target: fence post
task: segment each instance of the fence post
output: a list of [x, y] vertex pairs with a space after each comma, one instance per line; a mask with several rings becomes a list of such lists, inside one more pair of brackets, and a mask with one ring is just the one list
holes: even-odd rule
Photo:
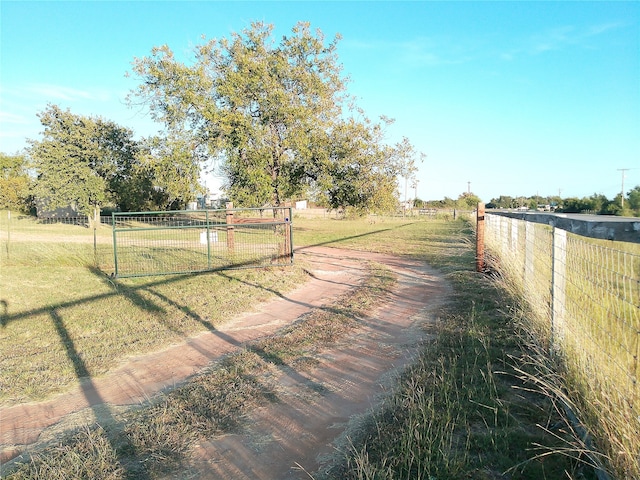
[[553, 231], [552, 266], [552, 304], [550, 349], [552, 354], [561, 349], [561, 345], [555, 345], [558, 340], [563, 341], [565, 304], [566, 268], [566, 250], [567, 246], [566, 231], [558, 228], [554, 226]]
[[114, 263], [114, 277], [118, 278], [118, 259], [117, 244], [116, 221], [116, 217], [115, 212], [112, 212], [112, 229], [113, 241]]
[[483, 272], [485, 268], [484, 261], [485, 237], [485, 207], [484, 203], [478, 203], [477, 208], [477, 217], [476, 240], [476, 272]]
[[207, 268], [211, 270], [211, 234], [209, 215], [209, 211], [205, 210], [206, 229], [207, 243]]
[[97, 269], [98, 265], [97, 241], [97, 228], [100, 223], [100, 211], [98, 207], [94, 205], [93, 218], [93, 238], [94, 260], [94, 265]]
[[293, 216], [292, 218], [293, 212], [292, 207], [289, 207], [288, 212], [288, 219], [285, 219], [286, 225], [286, 232], [285, 234], [287, 239], [288, 245], [287, 252], [290, 258], [290, 262], [293, 264], [294, 253], [293, 250], [293, 233], [292, 224]]
[[510, 250], [514, 256], [518, 255], [519, 246], [518, 241], [519, 232], [518, 231], [518, 224], [519, 220], [512, 217], [511, 222], [510, 228], [511, 232], [510, 233]]
[[232, 226], [234, 222], [233, 206], [233, 202], [227, 202], [226, 207], [227, 211], [226, 212], [227, 234], [227, 246], [230, 254], [234, 254], [234, 227]]
[[533, 223], [526, 221], [525, 226], [525, 251], [524, 274], [524, 284], [525, 292], [530, 292], [529, 288], [533, 289], [533, 285], [535, 276], [534, 258], [535, 252], [535, 228]]

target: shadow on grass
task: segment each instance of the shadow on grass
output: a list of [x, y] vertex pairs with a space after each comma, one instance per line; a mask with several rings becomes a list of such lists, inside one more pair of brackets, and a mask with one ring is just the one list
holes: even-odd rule
[[[78, 378], [83, 395], [93, 411], [96, 422], [105, 424], [110, 426], [119, 424], [112, 415], [94, 384], [84, 361], [77, 350], [73, 341], [70, 336], [63, 319], [60, 315], [57, 309], [51, 309], [50, 314], [55, 328], [65, 349], [67, 356], [73, 365], [76, 376]], [[143, 480], [149, 478], [145, 472], [138, 469], [132, 470], [126, 462], [119, 462], [122, 469], [124, 470], [126, 478], [135, 478]], [[110, 435], [105, 435], [111, 445], [112, 451], [117, 455], [119, 446], [112, 441]]]
[[[10, 315], [7, 300], [0, 300], [2, 310], [0, 326], [4, 328], [12, 322], [38, 315], [45, 314], [49, 315], [67, 355], [73, 366], [75, 375], [78, 379], [85, 399], [92, 409], [96, 418], [115, 426], [116, 429], [122, 429], [106, 406], [105, 401], [97, 390], [86, 364], [71, 337], [60, 312], [65, 309], [107, 298], [121, 296], [135, 307], [145, 311], [167, 313], [161, 304], [150, 300], [141, 293], [147, 292], [166, 304], [178, 309], [199, 323], [209, 331], [230, 344], [239, 347], [240, 343], [232, 337], [222, 332], [187, 305], [183, 305], [159, 291], [156, 287], [165, 286], [184, 279], [186, 275], [177, 275], [166, 277], [138, 286], [128, 286], [116, 279], [109, 278], [102, 270], [89, 266], [90, 273], [100, 278], [112, 288], [110, 292], [46, 306]], [[300, 383], [307, 383], [308, 379], [288, 366], [282, 359], [257, 347], [249, 348], [265, 361], [278, 366], [284, 373]], [[319, 246], [338, 245], [344, 241], [358, 239], [412, 225], [408, 223], [396, 227], [383, 229], [319, 243], [298, 248], [294, 252], [300, 252], [312, 247]], [[321, 309], [338, 314], [343, 313], [342, 309], [336, 306], [320, 307], [292, 299], [273, 289], [254, 283], [240, 280], [249, 286], [262, 289], [280, 298], [305, 307]], [[146, 474], [137, 467], [125, 461], [121, 461], [121, 466], [125, 471], [128, 478], [149, 478]], [[233, 277], [221, 272], [226, 268], [207, 271], [188, 275], [192, 276], [215, 273], [229, 279]], [[118, 453], [120, 447], [108, 435], [113, 451]], [[247, 268], [248, 264], [237, 264], [232, 268]], [[130, 459], [125, 453], [125, 460]]]

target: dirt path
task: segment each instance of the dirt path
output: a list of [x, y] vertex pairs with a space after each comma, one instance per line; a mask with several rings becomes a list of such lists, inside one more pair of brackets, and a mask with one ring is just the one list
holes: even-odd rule
[[279, 380], [278, 403], [270, 404], [251, 413], [246, 430], [241, 433], [214, 438], [195, 447], [192, 453], [190, 467], [175, 478], [293, 479], [310, 477], [301, 469], [311, 472], [318, 469], [324, 456], [332, 452], [332, 443], [343, 431], [353, 416], [367, 411], [384, 391], [391, 375], [407, 363], [415, 353], [424, 336], [418, 326], [431, 318], [433, 312], [447, 297], [448, 285], [426, 265], [392, 256], [323, 247], [299, 249], [295, 258], [308, 266], [314, 278], [286, 296], [258, 306], [253, 312], [242, 315], [213, 332], [207, 332], [153, 354], [131, 359], [106, 376], [84, 382], [78, 388], [47, 401], [0, 409], [0, 463], [14, 458], [33, 444], [51, 438], [69, 422], [94, 421], [109, 416], [120, 407], [139, 403], [161, 390], [176, 385], [211, 362], [249, 342], [273, 333], [313, 308], [326, 304], [359, 284], [365, 274], [363, 260], [371, 260], [385, 264], [398, 275], [398, 284], [395, 290], [355, 333], [339, 345], [322, 353], [318, 367], [302, 372], [282, 369]]

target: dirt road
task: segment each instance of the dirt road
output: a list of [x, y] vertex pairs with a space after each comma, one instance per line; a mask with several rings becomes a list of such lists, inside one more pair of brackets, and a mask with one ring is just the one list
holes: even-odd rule
[[0, 461], [4, 462], [28, 450], [29, 446], [55, 436], [67, 423], [92, 422], [125, 406], [137, 404], [161, 390], [178, 384], [208, 364], [252, 341], [273, 333], [313, 308], [324, 305], [357, 286], [365, 274], [364, 260], [371, 260], [384, 264], [398, 275], [397, 287], [354, 333], [334, 348], [323, 352], [318, 366], [304, 372], [282, 369], [278, 381], [278, 401], [250, 413], [244, 432], [213, 438], [194, 447], [189, 467], [174, 478], [295, 479], [310, 478], [304, 471], [315, 472], [334, 449], [332, 442], [342, 434], [350, 421], [374, 406], [391, 382], [392, 378], [416, 353], [419, 346], [425, 339], [420, 324], [431, 321], [434, 313], [448, 296], [449, 288], [445, 281], [426, 265], [399, 257], [323, 247], [310, 247], [296, 251], [296, 260], [306, 265], [313, 276], [308, 282], [286, 296], [260, 305], [253, 311], [231, 320], [214, 332], [207, 332], [158, 352], [129, 360], [104, 377], [87, 380], [74, 390], [44, 402], [26, 404], [0, 409]]

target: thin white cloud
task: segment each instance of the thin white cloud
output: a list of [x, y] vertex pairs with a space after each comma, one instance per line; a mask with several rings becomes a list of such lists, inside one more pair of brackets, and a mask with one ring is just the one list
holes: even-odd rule
[[79, 89], [66, 86], [44, 83], [30, 83], [28, 84], [8, 87], [4, 86], [0, 92], [3, 102], [10, 101], [18, 101], [54, 103], [59, 102], [104, 102], [109, 101], [114, 97], [113, 93], [103, 89]]
[[24, 116], [4, 111], [0, 111], [0, 123], [5, 124], [12, 124], [14, 125], [19, 124], [21, 125], [29, 123], [28, 119]]
[[575, 33], [575, 28], [572, 26], [563, 26], [561, 27], [557, 27], [532, 37], [531, 44], [531, 52], [535, 54], [558, 50], [569, 44], [575, 44], [580, 36]]
[[109, 96], [106, 92], [83, 90], [64, 86], [49, 84], [42, 84], [41, 83], [28, 85], [26, 88], [27, 91], [39, 96], [44, 97], [53, 101], [58, 100], [71, 101], [86, 100], [103, 101], [108, 100]]
[[558, 50], [570, 47], [593, 48], [592, 40], [595, 38], [618, 29], [626, 27], [623, 22], [607, 22], [585, 27], [577, 27], [568, 25], [552, 29], [535, 36], [531, 38], [532, 45], [530, 51], [535, 54], [554, 50]]
[[507, 61], [512, 61], [523, 55], [537, 55], [544, 54], [548, 52], [563, 50], [569, 48], [579, 48], [588, 49], [595, 48], [593, 42], [594, 38], [602, 35], [627, 26], [624, 22], [608, 22], [606, 23], [592, 25], [585, 27], [577, 27], [573, 25], [565, 25], [546, 30], [546, 31], [534, 34], [519, 42], [517, 40], [513, 42], [517, 46], [508, 50], [498, 53], [498, 58]]
[[587, 31], [585, 35], [589, 37], [599, 35], [608, 32], [612, 30], [616, 30], [622, 28], [626, 26], [626, 24], [622, 22], [608, 22], [610, 23], [605, 23], [597, 25], [591, 26]]
[[369, 41], [351, 40], [345, 43], [348, 48], [368, 52], [394, 52], [393, 58], [412, 68], [429, 67], [462, 63], [468, 61], [472, 58], [469, 54], [471, 48], [461, 42], [450, 39], [425, 37], [417, 37], [404, 41]]

